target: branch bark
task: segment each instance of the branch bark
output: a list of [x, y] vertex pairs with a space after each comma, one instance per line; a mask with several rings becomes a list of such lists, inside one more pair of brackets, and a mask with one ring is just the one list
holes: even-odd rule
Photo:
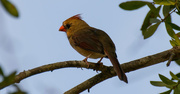
[[[122, 64], [121, 65], [123, 69], [125, 72], [129, 72], [142, 68], [150, 66], [156, 64], [166, 61], [170, 59], [171, 54], [175, 54], [174, 55], [172, 59], [173, 60], [175, 60], [180, 59], [180, 47], [176, 47], [162, 52], [139, 59]], [[49, 71], [52, 71], [56, 69], [73, 67], [82, 68], [87, 68], [87, 64], [82, 61], [66, 61], [64, 62], [59, 62], [51, 64], [45, 65], [32, 69], [25, 71], [22, 72], [15, 76], [15, 79], [10, 83], [8, 83], [2, 86], [0, 86], [0, 90], [1, 89], [15, 83], [19, 83], [22, 80], [26, 78], [34, 75], [37, 74]], [[89, 89], [95, 85], [109, 78], [116, 76], [116, 74], [112, 67], [104, 66], [97, 66], [97, 63], [95, 63], [89, 62], [89, 68], [87, 69], [92, 69], [97, 71], [101, 71], [102, 72], [89, 79], [71, 89], [65, 92], [65, 94], [77, 94], [87, 89]]]
[[[122, 69], [123, 67], [124, 72], [129, 72], [142, 68], [150, 66], [156, 64], [169, 60], [171, 56], [171, 54], [176, 54], [174, 55], [172, 60], [175, 60], [180, 59], [180, 47], [175, 47], [169, 50], [152, 55], [145, 57], [132, 61], [122, 64], [121, 65]], [[87, 89], [89, 89], [94, 86], [94, 85], [103, 81], [114, 76], [116, 76], [116, 74], [114, 70], [112, 68], [111, 71], [107, 73], [105, 72], [103, 72], [87, 80], [71, 89], [65, 92], [64, 94], [77, 94]]]

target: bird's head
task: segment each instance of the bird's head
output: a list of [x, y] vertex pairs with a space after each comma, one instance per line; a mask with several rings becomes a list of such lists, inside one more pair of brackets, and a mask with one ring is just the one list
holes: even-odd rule
[[78, 14], [76, 15], [71, 17], [64, 21], [62, 25], [59, 29], [59, 31], [64, 31], [65, 32], [72, 31], [72, 32], [87, 26], [89, 26], [86, 22], [82, 20], [80, 14]]

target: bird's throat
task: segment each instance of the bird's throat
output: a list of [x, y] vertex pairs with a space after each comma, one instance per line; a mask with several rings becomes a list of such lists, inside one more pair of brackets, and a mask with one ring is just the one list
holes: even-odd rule
[[72, 34], [70, 33], [72, 32], [66, 32], [68, 39], [70, 38]]

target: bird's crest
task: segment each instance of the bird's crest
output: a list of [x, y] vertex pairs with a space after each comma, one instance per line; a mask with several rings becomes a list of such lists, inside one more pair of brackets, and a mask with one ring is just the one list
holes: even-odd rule
[[69, 18], [70, 19], [80, 19], [81, 21], [81, 16], [80, 15], [82, 14], [78, 14], [76, 15], [75, 15]]

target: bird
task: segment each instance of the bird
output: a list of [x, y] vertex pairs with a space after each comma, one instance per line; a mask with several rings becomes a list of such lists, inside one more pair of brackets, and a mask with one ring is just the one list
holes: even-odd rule
[[86, 58], [82, 60], [88, 64], [87, 60], [88, 58], [92, 58], [95, 59], [99, 58], [101, 59], [97, 62], [100, 63], [103, 58], [109, 58], [117, 75], [118, 75], [119, 79], [127, 83], [128, 83], [127, 77], [125, 74], [125, 73], [121, 67], [119, 62], [117, 58], [117, 55], [115, 51], [116, 50], [115, 45], [112, 40], [108, 35], [108, 34], [103, 31], [104, 30], [97, 29], [88, 25], [81, 17], [81, 14], [77, 14], [67, 19], [63, 22], [61, 28], [60, 26], [59, 31], [65, 32], [69, 41], [70, 45], [78, 52], [82, 55], [86, 57]]

